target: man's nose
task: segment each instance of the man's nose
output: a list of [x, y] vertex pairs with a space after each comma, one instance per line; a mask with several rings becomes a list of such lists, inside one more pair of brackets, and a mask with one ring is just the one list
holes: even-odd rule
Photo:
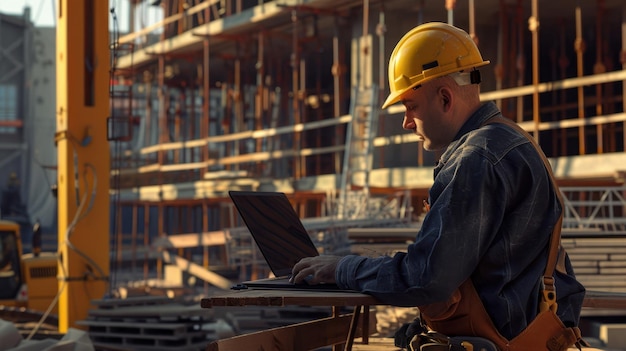
[[415, 124], [412, 118], [409, 118], [405, 113], [402, 124], [403, 129], [408, 130], [412, 130], [415, 128]]

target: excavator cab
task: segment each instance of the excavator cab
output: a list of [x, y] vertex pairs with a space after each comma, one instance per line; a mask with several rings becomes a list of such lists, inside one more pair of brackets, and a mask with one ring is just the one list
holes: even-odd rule
[[11, 299], [16, 297], [22, 285], [21, 263], [20, 262], [21, 251], [19, 233], [19, 224], [6, 221], [0, 221], [0, 300]]

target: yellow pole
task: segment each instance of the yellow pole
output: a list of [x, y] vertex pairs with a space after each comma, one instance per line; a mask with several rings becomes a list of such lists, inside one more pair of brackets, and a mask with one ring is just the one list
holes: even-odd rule
[[86, 319], [91, 300], [102, 298], [108, 288], [109, 266], [109, 176], [110, 160], [107, 136], [107, 119], [109, 108], [109, 69], [108, 2], [97, 0], [65, 0], [57, 2], [56, 66], [57, 70], [56, 144], [58, 155], [58, 244], [60, 257], [59, 266], [59, 331], [64, 334], [70, 327], [77, 328], [76, 321]]

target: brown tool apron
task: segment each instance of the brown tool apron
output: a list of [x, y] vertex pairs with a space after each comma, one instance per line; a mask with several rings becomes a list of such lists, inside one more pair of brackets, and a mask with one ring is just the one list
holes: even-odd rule
[[468, 278], [448, 301], [444, 302], [431, 304], [419, 307], [422, 318], [431, 329], [448, 336], [479, 336], [494, 342], [501, 351], [562, 351], [582, 341], [580, 332], [577, 327], [568, 328], [561, 321], [554, 311], [550, 309], [540, 312], [532, 322], [517, 336], [513, 340], [508, 340], [497, 331], [475, 289], [472, 282]]

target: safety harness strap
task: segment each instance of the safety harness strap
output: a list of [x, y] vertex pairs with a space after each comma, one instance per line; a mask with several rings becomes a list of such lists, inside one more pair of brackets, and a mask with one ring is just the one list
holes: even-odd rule
[[534, 138], [516, 123], [500, 114], [482, 123], [485, 125], [496, 123], [502, 123], [512, 127], [527, 138], [541, 157], [545, 167], [548, 173], [562, 210], [559, 218], [553, 229], [550, 241], [548, 258], [541, 284], [542, 288], [542, 299], [539, 312], [545, 311], [549, 309], [555, 312], [557, 311], [556, 294], [556, 289], [554, 283], [553, 273], [557, 265], [557, 259], [559, 256], [559, 252], [564, 251], [561, 246], [560, 237], [563, 219], [564, 203], [561, 193], [557, 184], [550, 164], [547, 158]]

